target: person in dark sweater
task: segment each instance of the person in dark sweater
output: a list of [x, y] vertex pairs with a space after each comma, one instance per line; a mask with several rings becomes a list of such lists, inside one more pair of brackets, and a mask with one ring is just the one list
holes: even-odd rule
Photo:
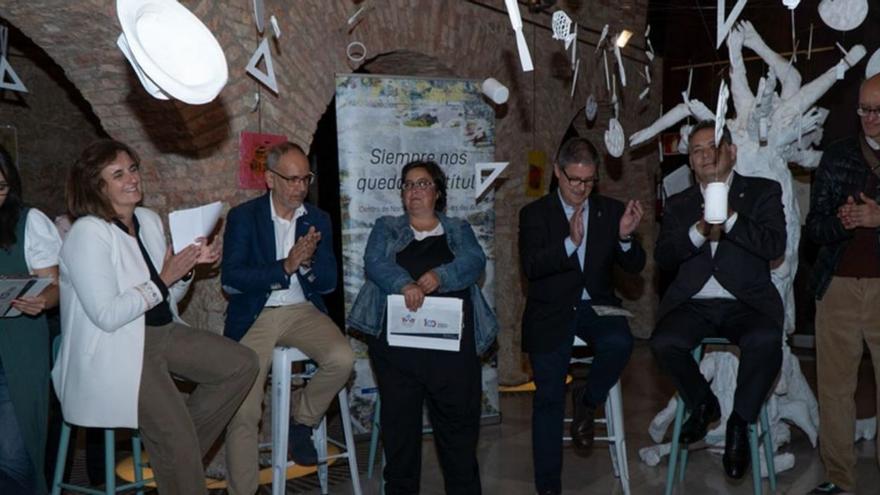
[[[446, 176], [436, 163], [418, 161], [407, 164], [402, 170], [403, 184], [401, 192], [405, 215], [380, 217], [373, 227], [365, 251], [365, 282], [354, 303], [348, 319], [349, 325], [367, 334], [369, 353], [382, 400], [380, 423], [387, 462], [384, 473], [386, 495], [419, 493], [423, 405], [427, 404], [447, 493], [465, 495], [482, 493], [476, 454], [481, 412], [481, 371], [480, 356], [492, 343], [499, 327], [477, 284], [485, 268], [486, 257], [467, 221], [448, 217], [443, 213], [446, 203]], [[384, 316], [388, 294], [403, 294], [408, 310], [415, 311], [423, 305], [426, 296], [458, 298], [463, 301], [463, 325], [459, 350], [451, 351], [390, 346], [384, 334], [387, 328]]]
[[811, 493], [834, 494], [855, 491], [856, 458], [853, 443], [855, 423], [855, 395], [859, 367], [865, 343], [871, 352], [875, 373], [880, 367], [880, 298], [880, 245], [878, 241], [880, 186], [880, 75], [876, 75], [862, 83], [857, 112], [861, 120], [862, 134], [831, 144], [824, 152], [813, 183], [810, 210], [806, 221], [807, 235], [820, 247], [815, 274], [816, 299], [816, 336], [818, 395], [820, 414], [820, 450], [826, 473], [826, 480]]

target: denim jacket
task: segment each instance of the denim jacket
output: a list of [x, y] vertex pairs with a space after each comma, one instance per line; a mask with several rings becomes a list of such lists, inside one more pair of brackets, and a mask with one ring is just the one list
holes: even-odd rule
[[[414, 238], [407, 214], [395, 217], [385, 216], [377, 220], [370, 234], [364, 254], [365, 282], [354, 302], [348, 317], [348, 325], [369, 335], [379, 336], [384, 329], [387, 294], [401, 294], [403, 287], [414, 281], [408, 272], [396, 262], [396, 255], [406, 247]], [[494, 314], [485, 299], [477, 283], [485, 268], [486, 257], [467, 221], [457, 218], [452, 218], [438, 212], [438, 216], [445, 232], [450, 249], [456, 258], [452, 262], [433, 268], [440, 280], [439, 292], [463, 290], [469, 288], [474, 312], [474, 331], [477, 353], [481, 354], [490, 347], [498, 331], [498, 325]]]

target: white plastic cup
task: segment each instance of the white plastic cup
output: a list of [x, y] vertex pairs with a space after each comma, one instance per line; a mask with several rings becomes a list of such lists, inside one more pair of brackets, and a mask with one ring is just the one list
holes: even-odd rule
[[720, 224], [726, 221], [728, 217], [728, 186], [723, 182], [711, 182], [706, 187], [704, 197], [704, 220], [710, 224]]
[[505, 104], [509, 97], [509, 89], [494, 78], [488, 78], [483, 81], [481, 88], [483, 93], [491, 100], [495, 103], [499, 105]]

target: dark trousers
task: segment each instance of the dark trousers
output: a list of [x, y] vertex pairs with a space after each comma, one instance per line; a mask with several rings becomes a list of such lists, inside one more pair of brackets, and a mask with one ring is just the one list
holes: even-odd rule
[[693, 359], [691, 352], [705, 337], [725, 337], [741, 348], [733, 410], [744, 420], [752, 423], [757, 419], [761, 406], [774, 383], [782, 364], [782, 329], [773, 319], [736, 300], [718, 299], [692, 299], [665, 315], [658, 323], [650, 343], [654, 355], [663, 370], [671, 376], [673, 382], [689, 410], [700, 404], [712, 393], [709, 384], [700, 372], [698, 363]]
[[582, 301], [578, 306], [572, 326], [571, 338], [566, 339], [555, 351], [543, 353], [529, 353], [536, 387], [533, 403], [532, 428], [533, 458], [536, 488], [540, 491], [549, 489], [561, 492], [562, 442], [565, 407], [565, 378], [570, 362], [573, 338], [575, 334], [590, 345], [594, 353], [594, 360], [587, 380], [585, 401], [595, 406], [603, 403], [609, 391], [618, 380], [630, 357], [633, 345], [633, 339], [626, 319], [622, 316], [598, 316], [588, 301]]
[[386, 495], [419, 494], [423, 427], [423, 404], [427, 406], [441, 468], [443, 473], [446, 493], [452, 495], [479, 495], [481, 488], [476, 451], [479, 434], [481, 409], [481, 364], [473, 346], [473, 335], [463, 334], [461, 350], [456, 352], [395, 347], [388, 346], [384, 335], [369, 339], [369, 351], [373, 369], [377, 378], [382, 405], [380, 419], [383, 446], [387, 462], [384, 471], [385, 491]]

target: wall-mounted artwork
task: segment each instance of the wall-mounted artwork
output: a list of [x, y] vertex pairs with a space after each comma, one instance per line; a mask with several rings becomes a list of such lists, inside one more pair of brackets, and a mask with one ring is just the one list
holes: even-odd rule
[[266, 188], [265, 176], [266, 168], [266, 160], [270, 146], [280, 143], [286, 142], [287, 138], [283, 135], [263, 134], [243, 131], [240, 135], [239, 154], [239, 189], [258, 189], [262, 190]]

